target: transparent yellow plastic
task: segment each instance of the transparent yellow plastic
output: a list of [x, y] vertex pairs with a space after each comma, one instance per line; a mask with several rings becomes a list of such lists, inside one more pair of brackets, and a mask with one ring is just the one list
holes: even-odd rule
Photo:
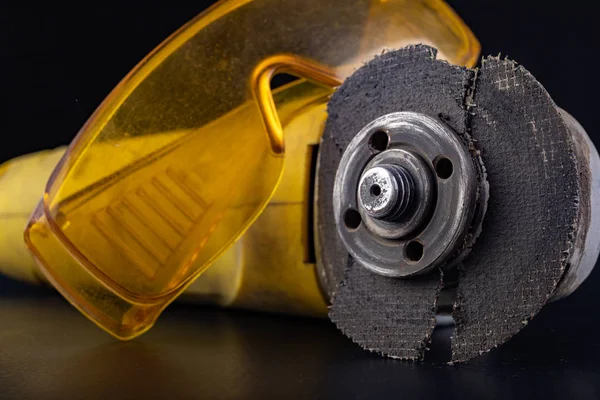
[[[121, 340], [134, 337], [149, 329], [163, 309], [240, 237], [266, 206], [278, 186], [286, 156], [287, 127], [294, 125], [294, 134], [302, 134], [302, 126], [292, 123], [309, 114], [324, 122], [326, 97], [355, 69], [381, 51], [423, 42], [440, 49], [439, 57], [458, 64], [473, 65], [480, 49], [473, 35], [445, 3], [434, 0], [328, 0], [287, 1], [276, 0], [221, 1], [176, 32], [148, 56], [115, 88], [78, 134], [50, 178], [45, 193], [26, 229], [25, 240], [48, 278], [66, 298], [95, 323]], [[268, 85], [272, 75], [284, 71], [303, 78], [272, 93]], [[315, 137], [314, 118], [306, 120], [307, 137]], [[304, 181], [285, 184], [304, 188]], [[281, 225], [275, 229], [300, 229]], [[306, 151], [301, 144], [296, 151]]]

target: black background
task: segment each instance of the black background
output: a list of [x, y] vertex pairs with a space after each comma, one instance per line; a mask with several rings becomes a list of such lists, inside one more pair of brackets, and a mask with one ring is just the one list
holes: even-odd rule
[[[383, 359], [360, 350], [326, 321], [217, 310], [177, 305], [168, 309], [151, 332], [134, 342], [117, 343], [91, 325], [52, 291], [31, 288], [0, 277], [0, 398], [38, 398], [145, 397], [244, 398], [331, 397], [352, 398], [395, 396], [482, 398], [486, 397], [507, 398], [519, 395], [530, 397], [593, 398], [600, 397], [600, 373], [599, 304], [600, 270], [596, 270], [577, 292], [565, 300], [548, 305], [521, 333], [493, 353], [461, 366], [411, 364]], [[0, 2], [0, 135], [0, 162], [19, 155], [68, 143], [101, 101], [131, 68], [161, 41], [211, 3], [206, 1], [172, 2], [78, 3], [71, 5], [8, 3]], [[455, 0], [450, 3], [482, 43], [482, 55], [506, 55], [524, 65], [544, 85], [559, 106], [570, 112], [585, 128], [598, 148], [600, 143], [598, 59], [600, 31], [597, 10], [587, 1], [564, 2]]]

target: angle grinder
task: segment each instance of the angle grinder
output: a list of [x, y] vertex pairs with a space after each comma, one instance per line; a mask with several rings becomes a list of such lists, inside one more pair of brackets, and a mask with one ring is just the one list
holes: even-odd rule
[[[90, 320], [120, 340], [131, 339], [149, 330], [165, 307], [175, 300], [314, 316], [328, 316], [345, 335], [367, 350], [395, 358], [420, 361], [442, 316], [453, 321], [452, 361], [465, 361], [499, 346], [528, 324], [546, 303], [571, 294], [591, 272], [600, 251], [600, 158], [588, 136], [574, 118], [554, 104], [546, 90], [526, 69], [511, 60], [493, 56], [482, 59], [478, 67], [479, 44], [468, 28], [444, 2], [438, 0], [392, 1], [345, 0], [292, 2], [231, 0], [220, 2], [177, 31], [138, 65], [105, 100], [69, 146], [12, 160], [0, 167], [0, 265], [4, 274], [30, 282], [49, 282]], [[272, 78], [285, 73], [292, 81], [274, 88]]]

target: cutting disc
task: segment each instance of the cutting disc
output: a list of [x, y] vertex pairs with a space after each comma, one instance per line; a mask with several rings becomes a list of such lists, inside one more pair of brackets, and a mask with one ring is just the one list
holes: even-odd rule
[[[363, 348], [391, 357], [415, 360], [422, 359], [433, 330], [440, 292], [444, 285], [443, 273], [458, 268], [458, 287], [452, 310], [456, 326], [452, 342], [453, 361], [467, 360], [502, 344], [526, 325], [552, 297], [571, 260], [576, 240], [590, 217], [589, 174], [578, 160], [573, 137], [562, 114], [541, 84], [526, 70], [512, 61], [495, 57], [483, 59], [480, 69], [467, 69], [436, 60], [436, 49], [420, 45], [384, 53], [367, 63], [346, 80], [333, 96], [328, 106], [328, 118], [320, 147], [317, 183], [317, 224], [320, 262], [332, 302], [330, 318], [340, 330]], [[453, 256], [426, 273], [400, 279], [373, 273], [340, 235], [339, 216], [336, 223], [336, 201], [340, 164], [358, 133], [378, 118], [398, 112], [418, 113], [451, 129], [467, 151], [476, 170], [474, 185], [482, 221], [475, 218]], [[449, 214], [460, 213], [461, 203], [443, 212]], [[426, 221], [420, 229], [428, 229]]]

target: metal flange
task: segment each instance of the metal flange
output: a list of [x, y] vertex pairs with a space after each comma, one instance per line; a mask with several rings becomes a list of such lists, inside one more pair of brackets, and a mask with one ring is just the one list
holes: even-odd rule
[[426, 273], [438, 267], [450, 265], [458, 255], [462, 255], [466, 235], [473, 230], [472, 222], [482, 220], [483, 207], [478, 207], [477, 172], [469, 151], [454, 132], [442, 122], [423, 114], [411, 112], [397, 112], [379, 117], [363, 128], [349, 144], [343, 155], [336, 174], [333, 203], [337, 230], [348, 251], [361, 265], [378, 274], [393, 277], [408, 277]]

